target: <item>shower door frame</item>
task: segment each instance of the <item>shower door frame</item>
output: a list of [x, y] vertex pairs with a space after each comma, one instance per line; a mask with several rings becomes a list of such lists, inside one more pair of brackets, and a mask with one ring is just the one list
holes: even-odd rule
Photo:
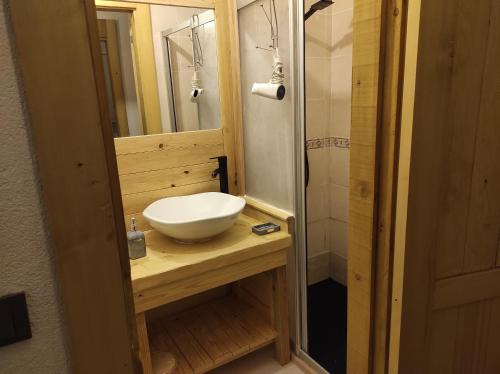
[[[395, 205], [400, 116], [407, 4], [405, 0], [354, 0], [352, 109], [350, 164], [349, 213], [347, 368], [347, 373], [386, 373], [388, 361], [390, 314], [392, 279], [392, 263], [394, 212]], [[294, 88], [295, 120], [295, 164], [296, 262], [296, 325], [295, 346], [297, 355], [320, 371], [326, 372], [307, 354], [307, 270], [305, 184], [304, 168], [305, 164], [305, 100], [304, 6], [302, 0], [294, 0], [290, 12], [290, 22], [293, 26], [291, 36], [291, 45], [295, 46], [292, 84]]]

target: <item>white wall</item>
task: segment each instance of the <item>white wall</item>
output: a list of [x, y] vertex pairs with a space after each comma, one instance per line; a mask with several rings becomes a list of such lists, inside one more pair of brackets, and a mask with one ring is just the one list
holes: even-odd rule
[[35, 373], [39, 374], [70, 373], [61, 306], [55, 279], [54, 258], [49, 238], [46, 233], [45, 215], [40, 199], [41, 192], [39, 182], [37, 178], [29, 127], [23, 112], [24, 100], [20, 94], [9, 39], [10, 30], [6, 27], [4, 1], [0, 5], [0, 134], [0, 154], [2, 159], [0, 169], [0, 209], [2, 213], [0, 263], [0, 296], [11, 293], [26, 291], [33, 338], [13, 345], [0, 347], [0, 372], [4, 374]]
[[109, 19], [116, 20], [118, 24], [118, 31], [122, 77], [126, 107], [127, 117], [130, 136], [134, 136], [143, 135], [143, 130], [135, 82], [131, 44], [129, 26], [130, 15], [125, 12], [97, 11], [97, 18], [102, 19]]
[[266, 202], [283, 209], [293, 211], [293, 203], [294, 175], [293, 171], [294, 125], [292, 118], [293, 111], [291, 98], [290, 75], [289, 18], [288, 0], [276, 0], [278, 16], [280, 53], [284, 62], [285, 82], [287, 93], [283, 101], [272, 100], [251, 94], [251, 87], [254, 82], [268, 82], [272, 72], [272, 53], [257, 49], [256, 46], [267, 47], [270, 43], [270, 31], [269, 24], [258, 2], [254, 2], [240, 9], [238, 13], [240, 41], [241, 75], [246, 178], [246, 190], [248, 195]]

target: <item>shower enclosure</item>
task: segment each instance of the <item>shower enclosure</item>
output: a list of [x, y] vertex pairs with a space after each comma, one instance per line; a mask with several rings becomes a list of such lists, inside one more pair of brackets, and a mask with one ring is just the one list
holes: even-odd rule
[[322, 0], [317, 2], [309, 1], [299, 5], [299, 14], [305, 15], [297, 20], [297, 44], [302, 46], [300, 60], [304, 66], [297, 66], [299, 79], [304, 85], [299, 98], [303, 112], [298, 114], [304, 119], [303, 128], [299, 133], [304, 145], [304, 155], [297, 163], [303, 163], [303, 178], [298, 178], [298, 203], [296, 209], [303, 214], [302, 230], [305, 240], [298, 241], [299, 254], [298, 267], [300, 283], [300, 348], [325, 371], [332, 373], [346, 373], [347, 311], [347, 274], [349, 174], [352, 67], [352, 34], [353, 0], [346, 0], [335, 2]]

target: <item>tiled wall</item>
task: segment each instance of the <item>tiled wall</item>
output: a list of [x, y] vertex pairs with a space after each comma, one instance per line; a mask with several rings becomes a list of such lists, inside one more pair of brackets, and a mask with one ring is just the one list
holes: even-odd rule
[[[313, 283], [330, 277], [345, 284], [347, 272], [347, 237], [349, 170], [349, 147], [351, 104], [352, 60], [352, 32], [353, 0], [338, 0], [331, 6], [314, 14], [306, 23], [306, 133], [310, 170], [310, 180], [307, 193], [308, 233], [308, 270], [309, 283]], [[305, 0], [306, 11], [315, 0]]]

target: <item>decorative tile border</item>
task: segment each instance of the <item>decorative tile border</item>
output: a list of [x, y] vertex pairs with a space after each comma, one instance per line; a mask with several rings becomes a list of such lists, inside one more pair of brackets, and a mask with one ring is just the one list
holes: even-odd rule
[[327, 137], [325, 138], [317, 138], [306, 140], [306, 150], [312, 149], [316, 149], [334, 146], [340, 148], [350, 148], [350, 138], [334, 137]]

